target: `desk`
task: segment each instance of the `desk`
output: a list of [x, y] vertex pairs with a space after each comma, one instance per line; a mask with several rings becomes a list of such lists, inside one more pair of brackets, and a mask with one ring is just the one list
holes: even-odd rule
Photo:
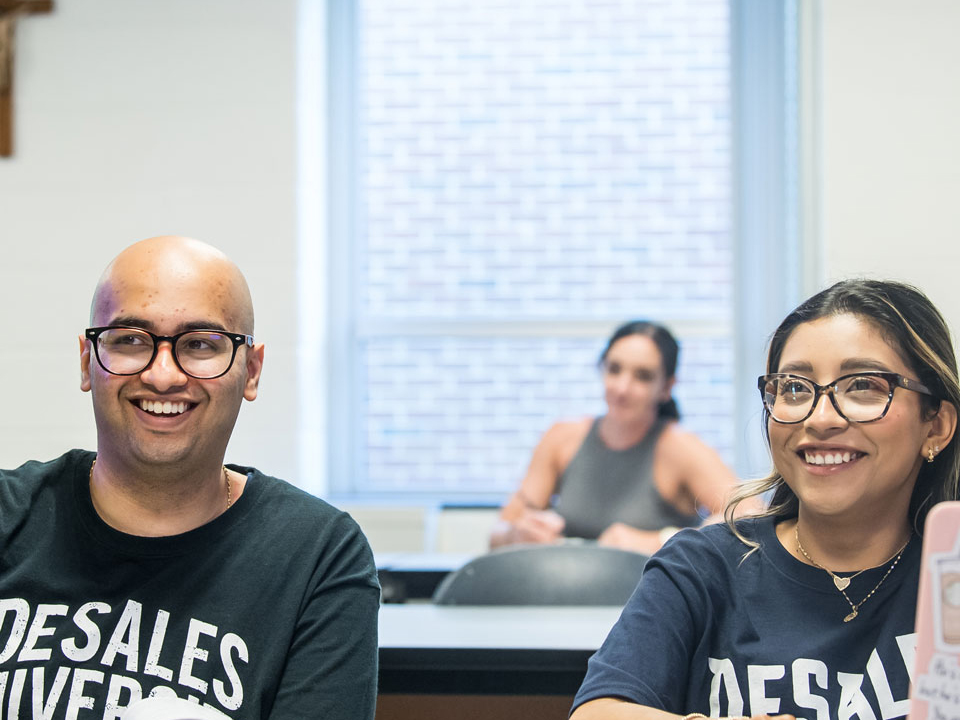
[[585, 673], [588, 658], [597, 649], [620, 614], [620, 607], [478, 607], [415, 605], [384, 605], [380, 611], [380, 692], [377, 720], [448, 718], [488, 718], [509, 719], [564, 718]]
[[430, 600], [436, 588], [447, 574], [461, 567], [475, 556], [469, 554], [425, 553], [389, 553], [377, 555], [375, 559], [382, 591], [383, 603], [402, 603], [411, 600]]

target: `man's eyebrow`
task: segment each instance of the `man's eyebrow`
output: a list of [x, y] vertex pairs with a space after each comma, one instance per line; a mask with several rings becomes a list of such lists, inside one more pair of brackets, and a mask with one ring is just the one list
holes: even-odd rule
[[132, 327], [150, 330], [152, 326], [152, 323], [136, 316], [127, 315], [125, 316], [119, 316], [112, 319], [105, 325], [109, 327]]
[[193, 330], [216, 330], [225, 332], [229, 332], [225, 326], [218, 322], [199, 320], [201, 321], [192, 321], [184, 323], [178, 326], [178, 332]]
[[[215, 330], [225, 332], [229, 332], [223, 324], [215, 321], [199, 320], [194, 320], [178, 324], [174, 334], [193, 330]], [[155, 326], [152, 322], [136, 316], [119, 316], [109, 321], [108, 326], [115, 327], [132, 327], [147, 330], [154, 331]]]

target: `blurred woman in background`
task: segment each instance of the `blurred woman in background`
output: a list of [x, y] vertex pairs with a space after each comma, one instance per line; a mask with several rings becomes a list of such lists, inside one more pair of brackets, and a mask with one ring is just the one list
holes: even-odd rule
[[633, 321], [620, 326], [609, 339], [599, 361], [603, 376], [607, 413], [601, 417], [556, 423], [546, 432], [534, 451], [527, 474], [504, 508], [491, 536], [491, 547], [517, 543], [552, 543], [566, 537], [594, 539], [603, 545], [652, 554], [679, 528], [700, 525], [705, 517], [720, 513], [737, 480], [715, 451], [678, 425], [679, 411], [672, 396], [679, 349], [677, 342], [666, 328], [650, 321]]

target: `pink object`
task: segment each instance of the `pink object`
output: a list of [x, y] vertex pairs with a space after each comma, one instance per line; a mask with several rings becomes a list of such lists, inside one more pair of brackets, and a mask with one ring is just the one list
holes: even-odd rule
[[942, 720], [960, 717], [960, 502], [945, 502], [937, 505], [930, 512], [926, 520], [916, 621], [917, 643], [914, 671], [912, 678], [910, 720]]

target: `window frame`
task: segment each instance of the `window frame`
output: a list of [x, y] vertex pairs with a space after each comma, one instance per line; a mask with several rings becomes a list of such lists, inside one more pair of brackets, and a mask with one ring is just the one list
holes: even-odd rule
[[[362, 392], [358, 370], [359, 338], [403, 331], [408, 335], [501, 335], [596, 334], [599, 346], [620, 317], [580, 323], [519, 319], [515, 322], [481, 321], [469, 324], [424, 320], [389, 325], [358, 320], [358, 261], [356, 244], [348, 240], [364, 227], [356, 190], [358, 97], [351, 90], [357, 86], [358, 30], [356, 0], [300, 0], [299, 64], [312, 63], [322, 68], [321, 79], [300, 69], [299, 145], [309, 151], [299, 157], [300, 256], [299, 275], [301, 324], [322, 329], [318, 340], [300, 350], [300, 470], [304, 488], [343, 500], [377, 500], [415, 504], [483, 500], [469, 491], [455, 497], [413, 492], [386, 495], [358, 490], [357, 477], [363, 462], [359, 407], [354, 401]], [[766, 341], [783, 316], [820, 282], [819, 250], [816, 245], [818, 209], [811, 188], [816, 177], [816, 106], [812, 89], [816, 73], [817, 5], [791, 0], [769, 3], [729, 2], [731, 42], [732, 221], [734, 294], [733, 327], [717, 327], [683, 318], [659, 317], [681, 336], [728, 332], [734, 343], [735, 452], [734, 469], [743, 478], [767, 473], [770, 459], [760, 429], [761, 408], [755, 396], [754, 378], [762, 372]], [[317, 204], [317, 175], [327, 191]]]

